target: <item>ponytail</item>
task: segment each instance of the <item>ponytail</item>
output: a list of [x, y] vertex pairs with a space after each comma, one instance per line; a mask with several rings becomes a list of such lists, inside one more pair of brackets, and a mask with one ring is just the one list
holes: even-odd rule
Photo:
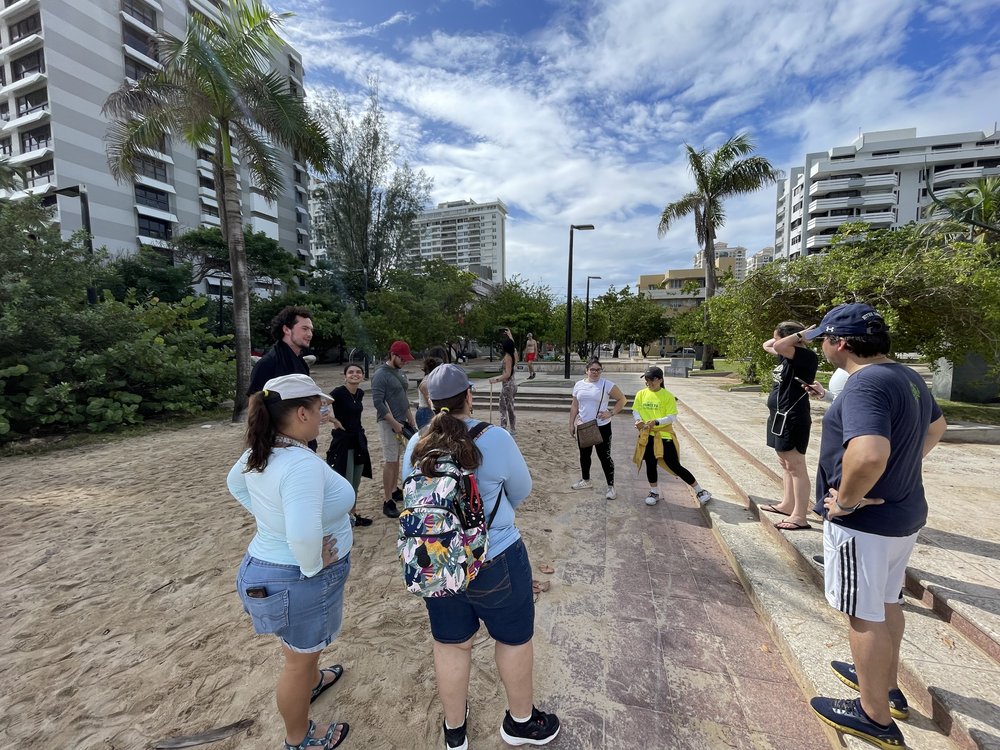
[[475, 442], [470, 436], [464, 419], [452, 414], [452, 410], [462, 410], [465, 405], [467, 390], [446, 399], [434, 399], [434, 408], [436, 413], [415, 446], [411, 456], [413, 465], [419, 464], [420, 471], [426, 476], [437, 476], [436, 463], [441, 455], [447, 453], [452, 455], [458, 465], [467, 470], [475, 470], [482, 463], [482, 454]]
[[319, 396], [282, 400], [277, 392], [265, 396], [264, 390], [250, 395], [245, 444], [250, 452], [246, 465], [246, 472], [256, 471], [261, 472], [265, 469], [274, 447], [275, 439], [292, 414], [301, 406], [310, 406]]

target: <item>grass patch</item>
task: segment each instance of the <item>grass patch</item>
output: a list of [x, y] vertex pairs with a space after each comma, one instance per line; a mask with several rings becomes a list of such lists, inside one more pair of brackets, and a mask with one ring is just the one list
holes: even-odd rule
[[498, 371], [476, 370], [468, 370], [466, 373], [469, 378], [473, 380], [478, 379], [486, 379], [498, 376]]
[[83, 432], [24, 439], [0, 446], [0, 457], [35, 456], [68, 449], [77, 449], [119, 442], [135, 437], [167, 431], [183, 429], [195, 424], [221, 421], [231, 419], [232, 407], [219, 408], [197, 414], [166, 419], [150, 420], [140, 424], [126, 426], [114, 432], [90, 433]]
[[1000, 425], [1000, 404], [979, 404], [956, 402], [945, 400], [937, 400], [946, 419], [950, 422], [968, 422], [991, 425]]

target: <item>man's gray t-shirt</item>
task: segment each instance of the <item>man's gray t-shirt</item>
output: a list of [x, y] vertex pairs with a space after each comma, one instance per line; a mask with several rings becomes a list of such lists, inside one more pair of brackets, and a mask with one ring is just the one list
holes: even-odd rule
[[406, 425], [409, 406], [409, 400], [407, 394], [408, 381], [404, 373], [388, 364], [383, 364], [374, 374], [371, 381], [371, 390], [373, 403], [377, 413], [378, 421], [382, 421], [390, 410], [395, 420]]

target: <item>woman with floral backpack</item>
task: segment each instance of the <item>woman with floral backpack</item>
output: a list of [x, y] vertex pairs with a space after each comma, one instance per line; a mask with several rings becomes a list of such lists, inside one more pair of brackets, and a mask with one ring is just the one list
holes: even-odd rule
[[425, 598], [434, 645], [433, 649], [439, 696], [444, 707], [444, 747], [450, 750], [467, 749], [468, 698], [472, 642], [482, 622], [495, 642], [495, 660], [509, 703], [500, 730], [502, 739], [510, 745], [544, 745], [556, 737], [560, 727], [557, 716], [538, 710], [533, 703], [533, 650], [534, 610], [530, 562], [515, 522], [515, 510], [531, 492], [531, 479], [526, 463], [511, 435], [500, 429], [484, 429], [474, 439], [469, 432], [480, 421], [472, 418], [472, 385], [462, 367], [444, 363], [429, 373], [425, 380], [436, 415], [424, 431], [410, 439], [402, 461], [404, 480], [418, 469], [430, 475], [437, 457], [448, 453], [462, 468], [474, 472], [486, 516], [492, 516], [486, 560], [466, 589], [452, 595]]

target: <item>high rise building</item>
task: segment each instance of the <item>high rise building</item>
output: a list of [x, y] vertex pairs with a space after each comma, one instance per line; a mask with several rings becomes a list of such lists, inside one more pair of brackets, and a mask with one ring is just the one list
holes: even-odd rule
[[774, 248], [769, 246], [762, 249], [757, 253], [750, 257], [747, 262], [747, 272], [748, 276], [774, 260]]
[[488, 286], [496, 286], [505, 280], [505, 223], [508, 209], [500, 199], [485, 203], [477, 203], [471, 200], [439, 203], [436, 208], [423, 213], [417, 218], [414, 227], [417, 245], [414, 249], [413, 259], [426, 260], [440, 258], [449, 264], [473, 273]]
[[[146, 152], [137, 165], [139, 174], [135, 184], [117, 183], [109, 171], [104, 141], [109, 121], [100, 113], [107, 96], [127, 79], [135, 80], [160, 67], [153, 38], [158, 31], [182, 37], [191, 12], [217, 17], [221, 0], [3, 0], [0, 16], [0, 153], [26, 172], [26, 187], [8, 197], [17, 198], [32, 192], [55, 204], [56, 190], [86, 184], [95, 247], [105, 246], [113, 256], [134, 251], [140, 244], [163, 248], [173, 236], [199, 226], [220, 226], [219, 205], [211, 159], [215, 145], [207, 143], [193, 149], [178, 137]], [[308, 173], [294, 153], [280, 153], [287, 178], [287, 189], [276, 203], [269, 203], [251, 184], [248, 172], [241, 166], [238, 171], [244, 221], [256, 231], [262, 231], [305, 261], [309, 256]], [[304, 93], [301, 56], [286, 45], [275, 54], [275, 66], [286, 76], [293, 91]], [[58, 218], [65, 237], [81, 228], [81, 203], [78, 197], [59, 195]]]
[[[741, 281], [745, 278], [747, 270], [747, 249], [741, 246], [736, 246], [730, 247], [726, 242], [715, 242], [715, 254], [717, 259], [728, 258], [733, 259], [732, 270], [736, 281]], [[704, 268], [704, 251], [700, 250], [693, 255], [692, 268]]]
[[805, 165], [791, 169], [788, 178], [778, 182], [777, 191], [774, 257], [778, 259], [796, 258], [823, 250], [842, 223], [852, 221], [866, 222], [875, 228], [895, 227], [924, 220], [924, 209], [932, 203], [926, 188], [927, 170], [931, 171], [934, 192], [940, 197], [947, 196], [981, 176], [1000, 175], [1000, 132], [973, 132], [917, 137], [916, 128], [862, 133], [852, 144], [832, 148], [828, 151], [807, 154]]

